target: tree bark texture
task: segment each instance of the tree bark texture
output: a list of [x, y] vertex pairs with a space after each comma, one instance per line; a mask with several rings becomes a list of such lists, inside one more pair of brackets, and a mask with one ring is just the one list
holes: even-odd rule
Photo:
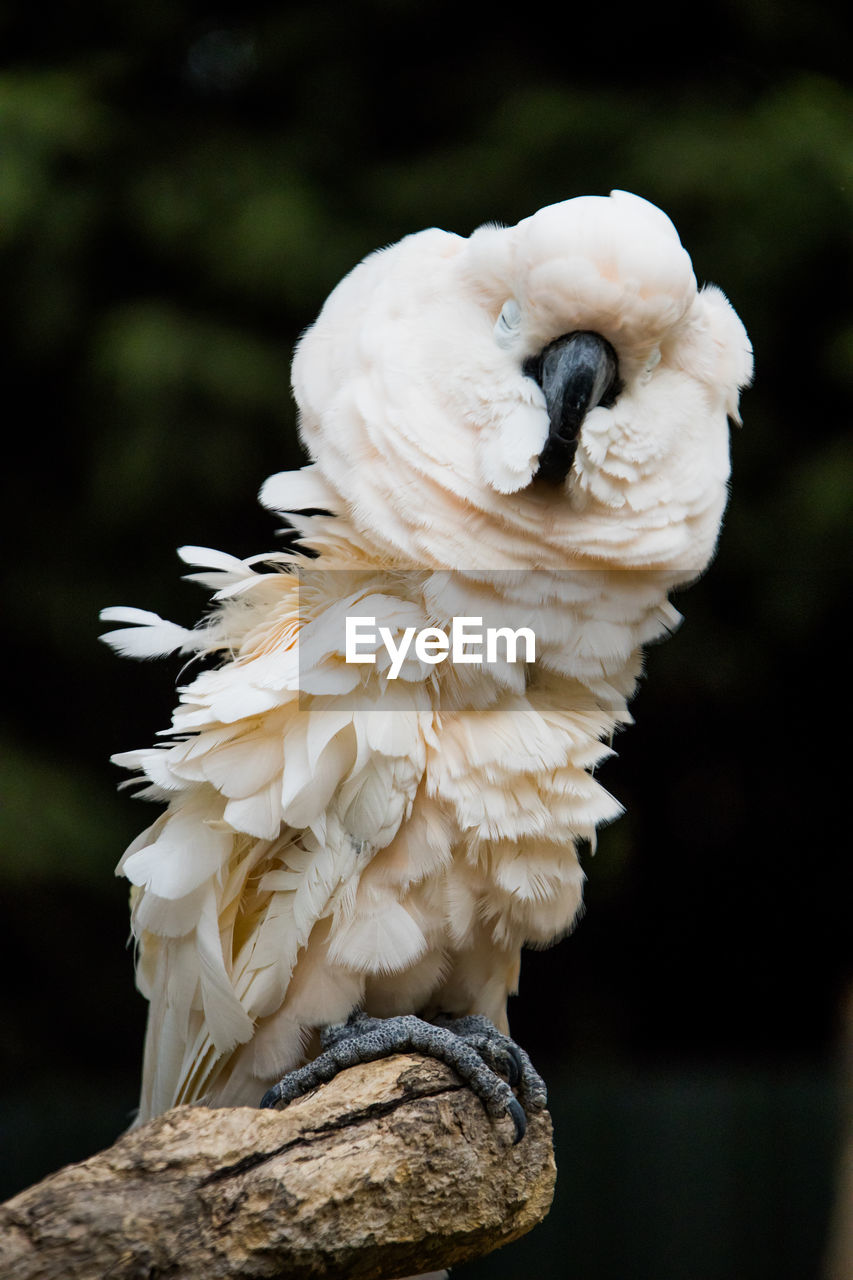
[[549, 1211], [556, 1176], [548, 1112], [532, 1115], [526, 1136], [515, 1146], [512, 1119], [490, 1120], [480, 1102], [445, 1065], [410, 1054], [352, 1068], [284, 1110], [177, 1108], [120, 1138], [112, 1147], [79, 1164], [66, 1167], [0, 1206], [0, 1275], [7, 1280], [240, 1280], [258, 1277], [350, 1277], [356, 1280], [385, 1280], [440, 1268], [487, 1253], [531, 1230]]

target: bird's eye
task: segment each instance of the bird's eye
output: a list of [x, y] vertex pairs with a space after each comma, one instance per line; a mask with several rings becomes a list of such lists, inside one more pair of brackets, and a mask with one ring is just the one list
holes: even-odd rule
[[504, 304], [495, 326], [494, 333], [496, 342], [502, 347], [507, 348], [512, 346], [521, 326], [522, 315], [520, 306], [514, 298], [510, 298]]

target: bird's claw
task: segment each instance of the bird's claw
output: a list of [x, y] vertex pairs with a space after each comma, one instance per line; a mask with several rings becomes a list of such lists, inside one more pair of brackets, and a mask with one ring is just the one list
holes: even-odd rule
[[514, 1122], [515, 1128], [515, 1136], [513, 1145], [517, 1145], [525, 1135], [527, 1127], [527, 1117], [523, 1108], [516, 1097], [512, 1097], [507, 1104], [507, 1109]]
[[[321, 1034], [322, 1053], [311, 1062], [284, 1077], [265, 1094], [260, 1104], [263, 1108], [283, 1106], [319, 1086], [347, 1067], [400, 1053], [415, 1051], [448, 1063], [481, 1100], [491, 1116], [510, 1115], [515, 1127], [515, 1144], [521, 1140], [527, 1129], [527, 1112], [544, 1108], [547, 1098], [545, 1086], [526, 1053], [485, 1018], [476, 1014], [458, 1019], [442, 1016], [429, 1023], [411, 1014], [387, 1019], [372, 1018], [360, 1011], [351, 1015], [347, 1022], [324, 1028]], [[516, 1097], [512, 1089], [517, 1088], [523, 1102]]]

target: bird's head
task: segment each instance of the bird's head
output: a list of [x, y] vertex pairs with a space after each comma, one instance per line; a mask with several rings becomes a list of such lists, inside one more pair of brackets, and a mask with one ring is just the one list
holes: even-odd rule
[[[333, 292], [298, 347], [292, 372], [302, 437], [337, 511], [387, 554], [407, 565], [490, 568], [603, 564], [618, 567], [665, 567], [696, 576], [712, 554], [725, 501], [728, 473], [728, 418], [737, 418], [738, 393], [751, 377], [751, 350], [743, 326], [724, 296], [714, 286], [698, 290], [690, 261], [670, 220], [651, 203], [616, 191], [609, 198], [583, 197], [545, 208], [511, 228], [482, 226], [467, 239], [437, 230], [423, 231], [367, 258]], [[265, 500], [277, 506], [274, 477]]]

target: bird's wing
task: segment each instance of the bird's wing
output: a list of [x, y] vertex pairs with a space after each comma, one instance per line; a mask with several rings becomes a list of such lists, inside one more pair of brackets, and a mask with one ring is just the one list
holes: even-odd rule
[[[204, 570], [194, 576], [217, 589], [218, 607], [204, 627], [190, 633], [140, 611], [106, 610], [106, 619], [137, 624], [107, 637], [115, 649], [143, 656], [174, 650], [225, 653], [226, 660], [185, 686], [165, 744], [115, 757], [147, 780], [144, 796], [169, 802], [166, 812], [128, 848], [117, 869], [133, 883], [133, 926], [140, 945], [138, 984], [151, 1002], [141, 1115], [155, 1114], [173, 1104], [203, 1099], [234, 1048], [252, 1038], [257, 1022], [282, 1007], [298, 957], [321, 922], [328, 955], [343, 957], [350, 972], [387, 972], [410, 965], [427, 946], [418, 923], [392, 894], [382, 911], [360, 915], [355, 897], [359, 874], [378, 851], [388, 847], [412, 808], [425, 768], [427, 747], [434, 738], [429, 668], [408, 664], [390, 694], [373, 667], [345, 663], [344, 618], [348, 611], [374, 617], [395, 633], [427, 620], [381, 573], [294, 569], [295, 558], [282, 555], [263, 565], [192, 547], [182, 557]], [[317, 1025], [330, 1020], [329, 1010], [317, 1009]]]

